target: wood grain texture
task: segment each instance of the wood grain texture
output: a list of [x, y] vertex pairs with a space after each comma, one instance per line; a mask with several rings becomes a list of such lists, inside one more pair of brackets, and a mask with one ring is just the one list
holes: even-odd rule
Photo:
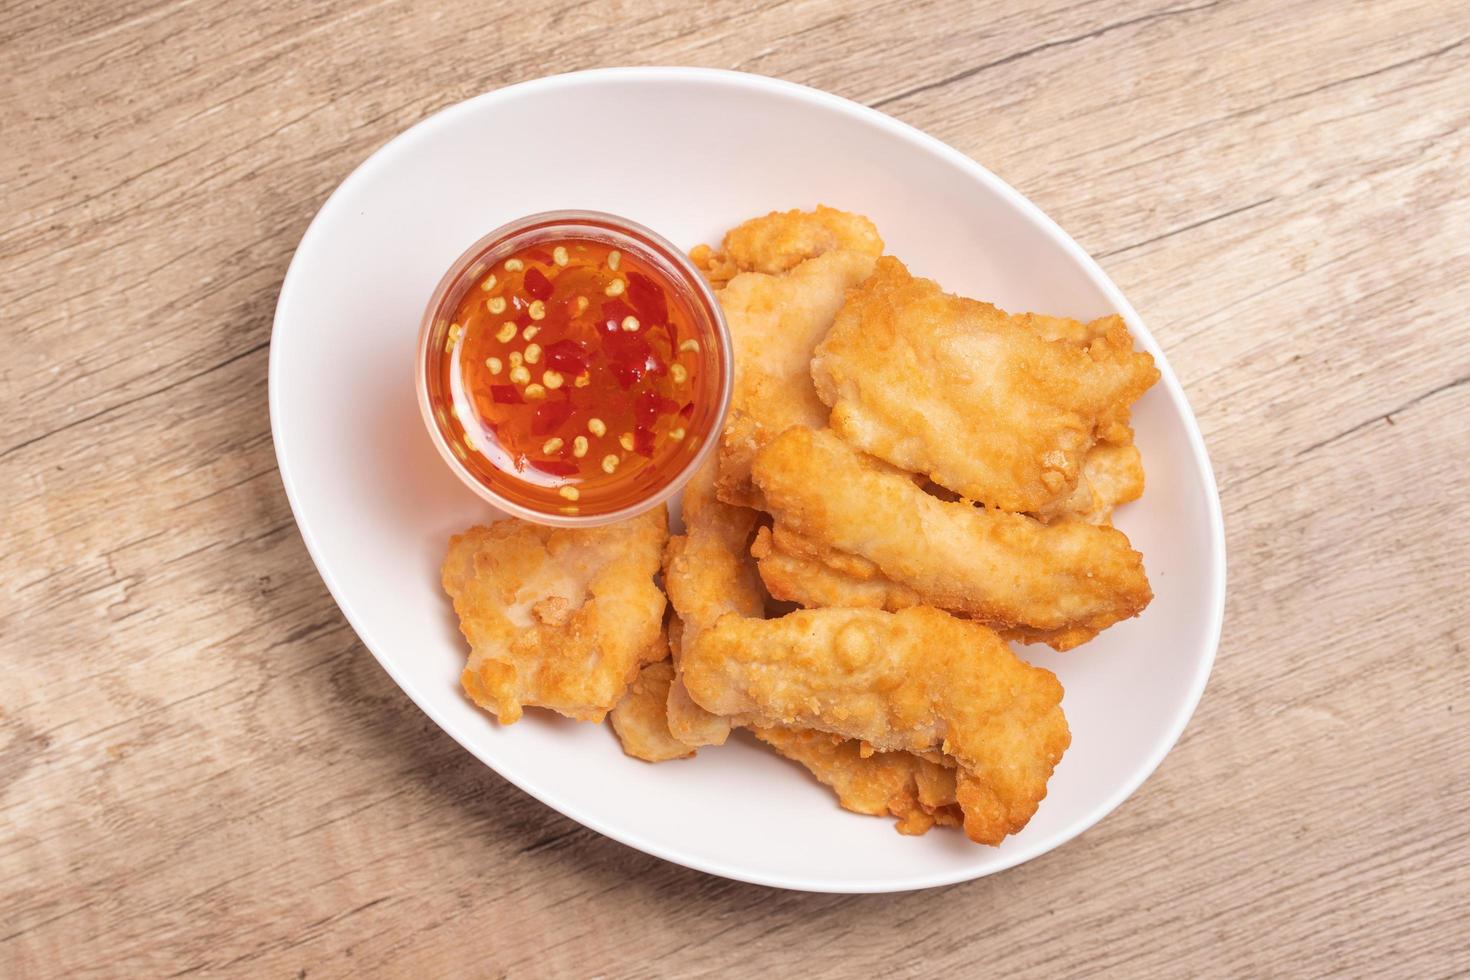
[[[909, 2], [431, 4], [427, 2], [249, 4], [212, 0], [8, 0], [0, 18], [0, 341], [0, 488], [4, 494], [0, 621], [0, 975], [794, 976], [1351, 974], [1448, 975], [1470, 967], [1470, 662], [1465, 581], [1470, 571], [1470, 5], [1436, 2]], [[1231, 581], [1224, 642], [1206, 697], [1179, 746], [1129, 803], [1077, 841], [1004, 875], [932, 892], [871, 898], [789, 894], [713, 879], [625, 849], [542, 807], [485, 769], [420, 714], [363, 649], [326, 594], [295, 531], [275, 468], [264, 395], [270, 315], [290, 253], [327, 193], [377, 145], [437, 108], [515, 80], [603, 64], [701, 64], [779, 75], [880, 107], [971, 154], [1035, 200], [1105, 263], [1166, 348], [1204, 427], [1225, 501]]]

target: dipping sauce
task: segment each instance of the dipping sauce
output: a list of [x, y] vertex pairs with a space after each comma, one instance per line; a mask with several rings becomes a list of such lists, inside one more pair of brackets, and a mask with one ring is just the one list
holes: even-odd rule
[[461, 466], [499, 503], [524, 516], [553, 515], [563, 520], [633, 512], [689, 473], [720, 425], [728, 395], [728, 349], [722, 322], [711, 323], [707, 290], [692, 288], [682, 268], [671, 275], [669, 258], [632, 237], [603, 233], [576, 235], [554, 226], [530, 240], [490, 249], [483, 260], [468, 263], [440, 308], [424, 354], [428, 404], [443, 439]]

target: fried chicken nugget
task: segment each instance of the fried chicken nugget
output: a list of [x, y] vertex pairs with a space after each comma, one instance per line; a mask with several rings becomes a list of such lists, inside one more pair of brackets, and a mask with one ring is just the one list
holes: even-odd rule
[[599, 721], [615, 706], [644, 663], [662, 659], [668, 648], [660, 632], [666, 600], [654, 581], [667, 535], [667, 510], [662, 507], [613, 525], [587, 529], [556, 529], [509, 519], [452, 537], [441, 576], [472, 650], [460, 680], [470, 698], [505, 724], [517, 722], [525, 705], [545, 707], [577, 720]]
[[[830, 409], [830, 426], [849, 443], [904, 469], [920, 473], [966, 498], [1017, 513], [1037, 511], [1069, 495], [1078, 482], [1083, 459], [1096, 440], [1126, 421], [1129, 408], [1160, 376], [1149, 353], [1135, 351], [1125, 324], [1116, 316], [1092, 326], [1050, 317], [1013, 317], [989, 304], [944, 293], [934, 281], [913, 277], [899, 260], [885, 256], [843, 307], [826, 337], [818, 344], [810, 367], [819, 397]], [[1071, 339], [1105, 327], [1106, 332], [1083, 346]]]
[[908, 752], [875, 752], [864, 756], [861, 742], [811, 730], [759, 726], [752, 729], [754, 735], [782, 755], [804, 766], [822, 783], [833, 789], [842, 808], [861, 814], [879, 816], [890, 815], [897, 818], [897, 831], [907, 835], [921, 835], [935, 826], [960, 826], [963, 818], [957, 802], [956, 769]]
[[893, 614], [871, 609], [805, 609], [771, 621], [726, 616], [685, 644], [682, 672], [690, 695], [705, 708], [748, 724], [817, 730], [864, 741], [879, 751], [940, 752], [958, 766], [956, 793], [967, 835], [978, 843], [995, 844], [1024, 827], [1045, 795], [1047, 781], [1071, 739], [1061, 708], [1062, 687], [1051, 672], [1021, 662], [993, 631], [931, 608], [917, 607]]
[[754, 272], [775, 275], [788, 271], [806, 260], [829, 252], [843, 250], [861, 252], [876, 257], [882, 253], [883, 243], [873, 223], [864, 216], [819, 205], [812, 211], [773, 212], [744, 222], [725, 235], [720, 253], [702, 245], [691, 251], [691, 259], [718, 288], [740, 272]]
[[671, 733], [667, 708], [669, 689], [674, 677], [674, 668], [666, 659], [642, 667], [635, 679], [608, 717], [625, 753], [643, 761], [656, 762], [688, 757], [695, 754], [694, 748], [677, 738]]
[[915, 591], [927, 604], [967, 615], [1002, 629], [1020, 629], [1030, 638], [1069, 650], [1117, 621], [1137, 615], [1153, 597], [1139, 555], [1117, 529], [1072, 522], [1046, 525], [1026, 516], [977, 507], [962, 501], [946, 502], [924, 492], [905, 474], [854, 449], [830, 432], [793, 428], [769, 443], [757, 456], [752, 474], [778, 524], [832, 551], [867, 560], [892, 581]]

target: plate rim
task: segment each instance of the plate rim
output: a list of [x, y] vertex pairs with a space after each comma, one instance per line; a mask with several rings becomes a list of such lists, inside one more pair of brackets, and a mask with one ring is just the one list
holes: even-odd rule
[[[1100, 822], [1136, 792], [1178, 742], [1198, 706], [1217, 658], [1223, 625], [1227, 570], [1223, 514], [1216, 480], [1196, 414], [1152, 332], [1097, 261], [1038, 206], [974, 159], [919, 129], [869, 106], [802, 84], [756, 74], [723, 69], [663, 66], [598, 68], [539, 77], [496, 88], [437, 110], [378, 146], [342, 180], [320, 206], [296, 246], [281, 285], [273, 318], [268, 363], [268, 404], [276, 463], [295, 524], [320, 578], [353, 631], [399, 688], [444, 732], [503, 779], [550, 808], [608, 838], [672, 863], [736, 881], [790, 890], [834, 894], [869, 894], [903, 892], [962, 883], [1004, 871], [1065, 845]], [[319, 235], [347, 191], [392, 161], [394, 149], [485, 106], [541, 91], [629, 80], [665, 82], [699, 82], [753, 89], [838, 113], [879, 128], [949, 162], [1003, 198], [1049, 235], [1077, 262], [1154, 354], [1164, 388], [1183, 410], [1183, 423], [1197, 474], [1206, 493], [1211, 547], [1211, 590], [1206, 654], [1199, 662], [1188, 693], [1176, 709], [1166, 734], [1120, 786], [1060, 833], [1013, 847], [996, 865], [977, 871], [971, 868], [903, 878], [838, 882], [753, 872], [715, 860], [678, 852], [635, 831], [615, 829], [599, 818], [556, 799], [502, 771], [475, 748], [468, 734], [460, 732], [379, 650], [342, 594], [300, 509], [297, 490], [281, 440], [285, 425], [280, 404], [279, 363], [287, 300], [299, 287], [298, 263], [303, 249]]]

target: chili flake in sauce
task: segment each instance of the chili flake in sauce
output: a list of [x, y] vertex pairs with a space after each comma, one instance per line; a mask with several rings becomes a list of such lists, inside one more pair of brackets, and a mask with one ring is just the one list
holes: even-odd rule
[[691, 455], [691, 425], [700, 409], [719, 396], [717, 372], [688, 298], [667, 286], [662, 273], [640, 255], [596, 239], [552, 238], [520, 249], [487, 268], [459, 300], [446, 335], [430, 396], [461, 461], [497, 492], [537, 509], [569, 514], [609, 512], [643, 498], [684, 467]]

